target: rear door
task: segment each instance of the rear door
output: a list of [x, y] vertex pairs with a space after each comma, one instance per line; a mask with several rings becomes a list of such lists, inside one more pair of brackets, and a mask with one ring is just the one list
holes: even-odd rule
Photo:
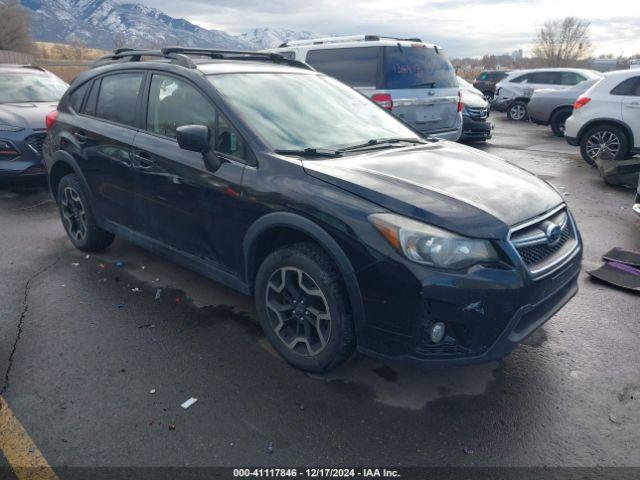
[[634, 139], [634, 147], [639, 148], [640, 146], [640, 75], [627, 79], [627, 80], [621, 84], [623, 96], [622, 111], [623, 120], [631, 128]]
[[136, 121], [144, 75], [142, 71], [130, 71], [102, 76], [94, 80], [83, 110], [70, 127], [70, 131], [75, 138], [81, 153], [79, 165], [96, 202], [95, 206], [106, 219], [135, 230], [141, 229], [144, 210], [141, 206], [139, 178], [133, 168], [132, 147], [137, 131]]
[[440, 49], [428, 47], [417, 42], [413, 47], [383, 47], [382, 85], [383, 91], [391, 93], [393, 101], [393, 113], [421, 132], [427, 134], [457, 128], [460, 115], [458, 111], [459, 89], [454, 70], [445, 53]]
[[[204, 93], [187, 79], [163, 73], [155, 73], [151, 76], [144, 103], [146, 107], [145, 125], [136, 138], [134, 146], [134, 161], [143, 181], [150, 214], [148, 229], [153, 232], [153, 238], [193, 259], [203, 260], [231, 273], [236, 273], [239, 244], [235, 235], [237, 213], [242, 175], [249, 152], [245, 142]], [[223, 162], [217, 171], [208, 171], [202, 154], [180, 149], [176, 139], [176, 129], [184, 125], [204, 125], [210, 128], [212, 136], [212, 147]]]

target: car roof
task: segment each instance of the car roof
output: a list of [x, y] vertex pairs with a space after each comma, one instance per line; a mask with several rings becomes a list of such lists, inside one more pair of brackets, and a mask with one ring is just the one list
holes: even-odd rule
[[640, 76], [640, 69], [627, 69], [625, 70], [616, 70], [604, 73], [604, 76], [608, 78], [623, 77], [627, 77]]

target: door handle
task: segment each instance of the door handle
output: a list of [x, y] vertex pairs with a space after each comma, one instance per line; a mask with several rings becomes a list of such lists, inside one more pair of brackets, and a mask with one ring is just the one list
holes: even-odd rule
[[145, 169], [151, 168], [155, 163], [152, 157], [149, 153], [142, 151], [135, 153], [134, 158], [136, 161], [138, 168]]
[[83, 130], [79, 130], [73, 134], [78, 141], [80, 143], [84, 143], [86, 142], [88, 138], [87, 134]]

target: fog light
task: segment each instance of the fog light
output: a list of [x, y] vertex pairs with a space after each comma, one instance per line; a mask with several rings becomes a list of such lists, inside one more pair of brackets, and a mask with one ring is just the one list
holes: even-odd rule
[[432, 325], [430, 332], [430, 336], [431, 342], [436, 343], [440, 343], [443, 339], [445, 335], [445, 326], [443, 322], [437, 322]]

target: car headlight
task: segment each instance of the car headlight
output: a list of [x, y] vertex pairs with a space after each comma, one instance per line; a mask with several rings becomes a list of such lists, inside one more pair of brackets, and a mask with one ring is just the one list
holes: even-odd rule
[[486, 240], [468, 238], [433, 226], [398, 215], [397, 214], [373, 214], [369, 216], [369, 220], [389, 243], [400, 253], [410, 260], [422, 264], [449, 269], [461, 269], [479, 263], [493, 262], [498, 261], [498, 256], [492, 244]]
[[0, 131], [13, 132], [18, 132], [24, 130], [25, 128], [23, 127], [0, 123]]

